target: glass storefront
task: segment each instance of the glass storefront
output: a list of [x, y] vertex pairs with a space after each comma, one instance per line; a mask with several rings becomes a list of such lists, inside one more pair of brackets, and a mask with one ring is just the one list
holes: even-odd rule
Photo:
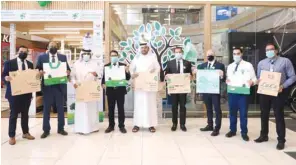
[[[269, 42], [275, 43], [279, 48], [281, 55], [290, 58], [293, 64], [296, 65], [296, 8], [257, 7], [245, 6], [211, 6], [212, 24], [211, 46], [217, 57], [216, 59], [221, 62], [227, 67], [232, 61], [232, 51], [233, 47], [239, 47], [243, 49], [244, 53], [244, 59], [252, 63], [255, 69], [257, 69], [257, 63], [265, 57], [265, 45]], [[159, 62], [164, 70], [166, 61], [174, 58], [171, 49], [166, 49], [166, 42], [173, 38], [169, 45], [184, 44], [188, 38], [198, 54], [195, 57], [194, 65], [198, 65], [204, 61], [204, 57], [205, 48], [204, 39], [205, 7], [202, 5], [186, 5], [176, 4], [172, 5], [168, 4], [150, 5], [128, 4], [111, 4], [111, 6], [119, 17], [125, 29], [122, 33], [125, 33], [127, 37], [123, 40], [117, 40], [123, 36], [112, 37], [112, 46], [115, 50], [118, 47], [122, 56], [122, 61], [129, 62], [133, 59], [137, 49], [138, 35], [144, 33], [151, 33], [150, 37], [154, 40], [152, 44], [153, 49], [159, 57]], [[204, 109], [199, 95], [195, 95], [195, 89], [187, 98], [187, 107], [188, 111], [198, 111], [202, 112]], [[258, 97], [256, 93], [257, 90], [255, 86], [251, 91], [249, 112], [256, 112], [260, 111], [258, 105]], [[226, 84], [222, 84], [222, 95], [221, 102], [223, 111], [228, 111]], [[169, 95], [163, 102], [163, 107], [164, 111], [170, 111], [171, 101]], [[132, 104], [133, 97], [131, 91], [127, 96], [128, 111], [133, 109]], [[182, 29], [179, 36], [173, 36], [178, 28]], [[128, 47], [129, 43], [132, 47]]]

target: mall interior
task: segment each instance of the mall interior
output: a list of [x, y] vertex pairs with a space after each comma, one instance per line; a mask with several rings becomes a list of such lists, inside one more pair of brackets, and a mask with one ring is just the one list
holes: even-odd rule
[[[267, 43], [274, 43], [279, 49], [280, 55], [289, 59], [296, 68], [296, 1], [172, 1], [32, 1], [1, 1], [1, 66], [2, 72], [4, 62], [15, 57], [18, 48], [23, 45], [29, 48], [28, 59], [36, 66], [38, 57], [47, 50], [48, 42], [53, 41], [58, 43], [60, 53], [66, 55], [70, 66], [78, 59], [84, 44], [86, 36], [91, 36], [94, 40], [93, 52], [98, 64], [102, 66], [110, 61], [109, 52], [116, 49], [121, 55], [120, 61], [129, 65], [137, 53], [139, 35], [148, 34], [154, 39], [152, 45], [159, 54], [158, 59], [163, 69], [168, 61], [175, 58], [171, 48], [175, 45], [186, 45], [191, 44], [195, 55], [188, 58], [194, 67], [206, 61], [206, 51], [211, 49], [215, 52], [216, 60], [227, 66], [233, 62], [232, 49], [237, 46], [243, 50], [243, 58], [252, 64], [256, 71], [259, 61], [265, 58], [265, 47]], [[291, 86], [285, 110], [286, 134], [287, 141], [285, 150], [279, 151], [275, 149], [277, 141], [275, 121], [272, 111], [269, 123], [269, 142], [257, 145], [253, 140], [260, 134], [260, 112], [259, 99], [256, 86], [251, 88], [248, 114], [249, 118], [248, 125], [250, 142], [242, 141], [239, 135], [231, 139], [226, 138], [225, 134], [229, 131], [229, 117], [226, 84], [221, 84], [222, 127], [219, 136], [213, 137], [208, 133], [198, 131], [207, 124], [206, 112], [201, 95], [194, 90], [186, 98], [187, 118], [187, 132], [178, 131], [171, 132], [172, 98], [165, 92], [157, 98], [158, 106], [159, 123], [156, 133], [152, 134], [144, 129], [136, 134], [132, 133], [133, 124], [134, 96], [133, 90], [129, 87], [125, 100], [125, 109], [127, 134], [121, 134], [117, 128], [112, 134], [105, 134], [104, 130], [108, 127], [108, 111], [107, 100], [104, 94], [100, 102], [100, 123], [100, 132], [87, 135], [78, 135], [73, 132], [73, 125], [69, 122], [65, 125], [69, 134], [66, 138], [56, 134], [57, 118], [56, 107], [52, 107], [51, 117], [52, 135], [46, 139], [39, 139], [42, 133], [43, 103], [42, 92], [34, 93], [29, 113], [29, 123], [30, 133], [37, 138], [33, 141], [22, 140], [22, 133], [19, 118], [17, 128], [17, 144], [13, 146], [8, 144], [8, 127], [10, 110], [8, 102], [5, 98], [6, 85], [1, 80], [1, 165], [8, 165], [62, 165], [66, 164], [81, 165], [180, 165], [252, 165], [296, 165], [296, 84]], [[66, 116], [73, 112], [69, 106], [70, 98], [64, 104]], [[195, 84], [192, 82], [193, 90]]]

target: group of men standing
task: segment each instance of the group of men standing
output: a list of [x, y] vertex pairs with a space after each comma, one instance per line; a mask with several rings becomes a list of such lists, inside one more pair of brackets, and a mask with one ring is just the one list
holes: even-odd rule
[[[220, 83], [225, 82], [230, 85], [243, 75], [246, 79], [245, 86], [250, 87], [259, 83], [260, 79], [260, 75], [263, 70], [281, 73], [281, 86], [277, 97], [260, 94], [261, 124], [261, 130], [260, 137], [254, 141], [258, 143], [268, 141], [268, 122], [270, 109], [273, 108], [276, 120], [276, 129], [278, 136], [278, 142], [277, 149], [284, 149], [285, 145], [285, 134], [284, 105], [287, 88], [296, 81], [294, 69], [290, 60], [286, 58], [278, 56], [278, 52], [274, 44], [266, 44], [266, 54], [267, 58], [259, 62], [257, 69], [257, 78], [252, 64], [243, 59], [243, 50], [239, 48], [233, 48], [233, 61], [226, 70], [224, 64], [218, 62], [212, 50], [207, 51], [207, 62], [199, 65], [197, 69], [193, 68], [190, 62], [182, 58], [184, 53], [181, 45], [174, 48], [176, 59], [169, 61], [167, 67], [164, 71], [164, 75], [173, 74], [182, 74], [189, 73], [193, 77], [199, 70], [206, 69], [211, 69], [218, 70], [220, 78]], [[4, 65], [3, 78], [7, 85], [6, 97], [9, 101], [11, 112], [9, 122], [9, 142], [12, 146], [16, 143], [15, 138], [16, 121], [19, 112], [22, 114], [22, 122], [23, 138], [31, 140], [35, 138], [29, 133], [28, 122], [28, 111], [32, 97], [31, 93], [17, 96], [12, 96], [10, 83], [11, 79], [9, 72], [20, 70], [33, 69], [33, 64], [26, 60], [28, 53], [28, 48], [21, 46], [18, 51], [18, 57], [12, 60], [6, 61]], [[81, 81], [95, 81], [100, 75], [99, 69], [96, 63], [92, 59], [92, 53], [88, 50], [82, 50], [79, 58], [74, 65], [71, 72], [67, 62], [66, 56], [57, 53], [57, 43], [51, 42], [48, 47], [49, 52], [40, 55], [36, 67], [40, 72], [41, 77], [44, 73], [43, 68], [43, 63], [48, 63], [57, 64], [59, 61], [67, 63], [67, 74], [76, 89]], [[141, 127], [148, 128], [150, 132], [154, 133], [158, 122], [157, 105], [157, 92], [151, 92], [135, 90], [134, 95], [134, 119], [132, 132], [138, 132]], [[110, 52], [111, 62], [105, 65], [110, 67], [125, 66], [125, 73], [126, 80], [138, 78], [140, 72], [160, 73], [161, 68], [156, 56], [150, 48], [148, 43], [142, 43], [139, 54], [136, 55], [130, 66], [119, 62], [119, 56], [118, 52], [114, 50]], [[58, 113], [58, 133], [62, 135], [68, 134], [64, 129], [65, 122], [63, 105], [66, 92], [66, 84], [62, 84], [47, 86], [42, 81], [42, 89], [44, 101], [43, 118], [43, 133], [40, 138], [45, 138], [50, 135], [50, 110], [54, 103]], [[241, 135], [243, 140], [249, 141], [247, 124], [248, 122], [248, 94], [243, 94], [229, 93], [228, 97], [230, 125], [230, 130], [225, 136], [230, 138], [236, 135], [237, 129], [237, 114], [239, 110], [240, 117]], [[109, 110], [109, 125], [105, 132], [108, 133], [114, 131], [115, 124], [114, 117], [115, 106], [117, 103], [118, 115], [118, 125], [121, 132], [126, 134], [124, 104], [126, 91], [126, 87], [106, 87], [105, 82], [105, 76], [103, 75], [101, 83], [106, 92]], [[74, 129], [76, 133], [86, 134], [98, 131], [97, 107], [98, 101], [83, 103], [77, 103], [75, 113], [75, 124]], [[203, 94], [203, 100], [206, 106], [208, 122], [206, 127], [199, 129], [202, 131], [212, 131], [211, 135], [215, 136], [219, 135], [222, 121], [222, 113], [220, 103], [220, 94]], [[186, 125], [186, 94], [171, 94], [172, 100], [172, 125], [171, 130], [176, 131], [178, 124], [178, 108], [180, 111], [180, 127], [183, 132], [187, 131]], [[216, 115], [214, 126], [213, 117], [213, 108]]]

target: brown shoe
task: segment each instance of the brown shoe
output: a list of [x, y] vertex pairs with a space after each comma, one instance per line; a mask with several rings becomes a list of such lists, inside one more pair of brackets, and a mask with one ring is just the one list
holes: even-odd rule
[[36, 138], [31, 135], [29, 134], [31, 133], [26, 133], [27, 134], [23, 134], [22, 138], [23, 137], [24, 139], [33, 140]]
[[15, 137], [13, 137], [9, 139], [9, 144], [11, 145], [15, 145], [16, 143]]

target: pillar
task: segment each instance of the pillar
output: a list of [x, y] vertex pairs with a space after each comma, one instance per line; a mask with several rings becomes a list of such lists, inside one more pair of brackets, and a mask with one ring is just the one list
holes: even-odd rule
[[15, 58], [16, 52], [16, 24], [12, 23], [10, 25], [10, 58], [8, 59], [12, 59]]

